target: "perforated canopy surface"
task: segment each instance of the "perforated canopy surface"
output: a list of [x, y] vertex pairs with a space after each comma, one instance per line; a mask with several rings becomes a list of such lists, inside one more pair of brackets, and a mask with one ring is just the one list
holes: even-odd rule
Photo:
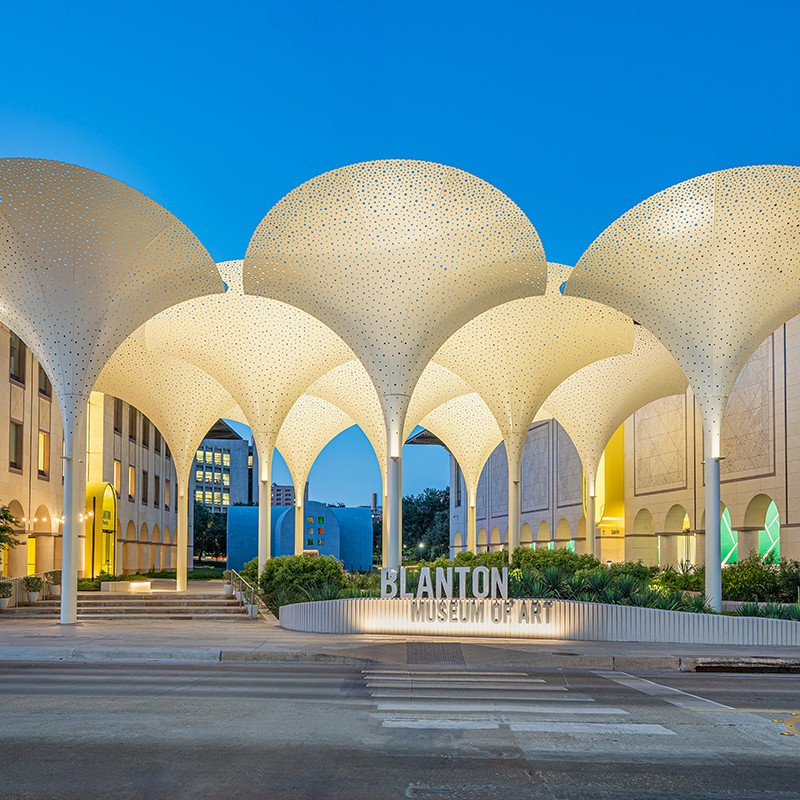
[[645, 405], [659, 398], [684, 392], [687, 385], [687, 379], [680, 367], [663, 345], [649, 332], [637, 324], [634, 328], [634, 347], [631, 353], [614, 356], [589, 364], [567, 378], [550, 394], [543, 406], [543, 413], [554, 416], [568, 433], [580, 456], [586, 473], [592, 483], [604, 448], [616, 429], [632, 414]]
[[407, 405], [419, 377], [439, 345], [465, 322], [495, 304], [545, 291], [546, 269], [543, 250], [537, 233], [520, 209], [500, 191], [474, 176], [454, 168], [421, 161], [388, 160], [356, 164], [327, 172], [298, 187], [274, 206], [258, 226], [248, 248], [244, 271], [244, 290], [287, 302], [314, 315], [340, 334], [363, 363], [378, 392], [388, 429], [397, 439], [402, 434]]
[[682, 367], [700, 405], [713, 456], [718, 455], [722, 415], [733, 384], [748, 358], [771, 332], [800, 311], [800, 167], [768, 165], [736, 168], [710, 173], [676, 185], [650, 197], [617, 219], [594, 241], [580, 259], [568, 282], [567, 294], [603, 302], [630, 315], [658, 337]]
[[104, 364], [123, 340], [149, 317], [184, 299], [221, 290], [221, 280], [210, 256], [194, 235], [173, 215], [141, 193], [105, 175], [73, 165], [37, 159], [0, 159], [0, 263], [0, 316], [27, 343], [50, 377], [68, 429], [76, 411], [89, 395]]

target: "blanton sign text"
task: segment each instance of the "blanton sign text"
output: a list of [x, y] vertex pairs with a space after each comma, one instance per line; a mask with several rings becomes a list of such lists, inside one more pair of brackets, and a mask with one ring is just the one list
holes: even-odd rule
[[407, 568], [381, 570], [381, 599], [410, 599], [410, 623], [428, 623], [517, 624], [549, 622], [550, 613], [553, 603], [549, 600], [508, 599], [508, 568], [483, 567], [437, 567], [433, 573], [429, 567], [420, 567], [416, 591], [408, 591]]

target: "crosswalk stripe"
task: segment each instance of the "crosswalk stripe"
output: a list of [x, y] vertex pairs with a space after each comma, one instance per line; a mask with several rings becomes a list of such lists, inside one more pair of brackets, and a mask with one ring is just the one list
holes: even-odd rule
[[[490, 695], [482, 696], [475, 701], [482, 702], [487, 698], [500, 700], [531, 701], [552, 700], [567, 702], [594, 702], [592, 698], [585, 695], [562, 695], [557, 692], [540, 691], [536, 692], [516, 692], [494, 691]], [[392, 689], [371, 691], [372, 696], [382, 698], [447, 699], [454, 699], [467, 700], [472, 698], [464, 696], [464, 692], [459, 689], [444, 689], [436, 690], [416, 689], [412, 690]]]
[[471, 721], [463, 721], [448, 719], [426, 720], [410, 720], [392, 719], [382, 721], [382, 727], [387, 728], [414, 729], [436, 729], [449, 730], [453, 729], [464, 730], [484, 730], [499, 729], [499, 723], [488, 721], [477, 720]]
[[555, 721], [543, 722], [510, 722], [510, 730], [517, 732], [560, 733], [574, 735], [616, 734], [623, 735], [676, 735], [674, 731], [670, 730], [659, 724], [641, 723], [600, 723], [566, 722]]
[[506, 684], [482, 683], [478, 682], [467, 684], [463, 683], [435, 682], [424, 681], [406, 682], [384, 681], [367, 681], [367, 687], [373, 689], [429, 689], [433, 690], [444, 689], [451, 689], [459, 691], [479, 691], [483, 692], [490, 691], [522, 692], [537, 691], [566, 693], [568, 688], [561, 686], [552, 686], [544, 684], [510, 683]]
[[523, 682], [541, 684], [547, 683], [544, 679], [531, 678], [525, 673], [486, 673], [460, 672], [456, 673], [434, 672], [392, 672], [377, 670], [362, 670], [363, 674], [369, 679], [385, 680], [412, 681], [434, 680], [438, 678], [445, 678], [452, 682], [475, 682], [485, 678], [490, 678], [492, 683], [514, 683]]
[[496, 701], [488, 699], [483, 702], [459, 702], [428, 700], [423, 703], [407, 702], [379, 702], [377, 706], [378, 711], [413, 711], [418, 713], [423, 711], [448, 712], [496, 712], [519, 714], [564, 714], [569, 716], [576, 715], [629, 715], [627, 711], [617, 708], [598, 706], [587, 707], [555, 705], [522, 705], [505, 701]]

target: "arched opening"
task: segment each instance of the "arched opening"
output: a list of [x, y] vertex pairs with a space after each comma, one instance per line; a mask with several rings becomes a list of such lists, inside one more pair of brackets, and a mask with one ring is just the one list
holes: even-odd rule
[[119, 528], [116, 492], [111, 483], [97, 482], [87, 485], [87, 512], [89, 516], [87, 520], [85, 570], [84, 575], [95, 578], [100, 572], [116, 575], [118, 559], [117, 535]]
[[463, 544], [462, 535], [460, 531], [456, 531], [453, 537], [453, 541], [451, 547], [451, 559], [455, 557], [456, 554], [463, 551]]
[[123, 547], [123, 570], [125, 574], [135, 573], [137, 568], [137, 552], [136, 529], [134, 521], [130, 520], [127, 525]]
[[565, 548], [571, 540], [571, 531], [569, 523], [565, 518], [561, 518], [558, 522], [556, 527], [555, 546], [559, 548]]
[[759, 494], [752, 498], [746, 510], [744, 518], [744, 524], [738, 531], [738, 545], [737, 552], [743, 558], [749, 556], [753, 552], [757, 552], [762, 560], [778, 560], [780, 556], [780, 516], [777, 506], [770, 496], [764, 494]]
[[161, 569], [174, 569], [172, 558], [172, 533], [169, 528], [165, 528], [161, 538], [163, 542], [161, 546]]
[[149, 532], [146, 522], [141, 524], [138, 540], [137, 557], [137, 571], [142, 573], [150, 571], [150, 555]]
[[490, 545], [490, 551], [494, 552], [498, 551], [502, 549], [502, 540], [500, 532], [498, 528], [494, 527], [491, 532]]
[[526, 548], [533, 548], [534, 544], [533, 532], [530, 524], [526, 522], [522, 526], [520, 534], [520, 546]]
[[32, 527], [35, 549], [35, 572], [42, 572], [54, 570], [55, 548], [55, 538], [52, 528], [51, 516], [46, 506], [40, 505], [36, 510], [32, 523]]
[[[738, 559], [738, 533], [732, 529], [730, 514], [725, 504], [720, 502], [720, 526], [721, 562], [723, 566], [732, 563], [737, 563]], [[703, 512], [701, 519], [701, 527], [705, 531], [705, 512]]]
[[160, 571], [161, 567], [162, 546], [161, 545], [161, 533], [158, 525], [155, 524], [152, 531], [151, 538], [151, 565], [153, 571]]
[[666, 514], [663, 529], [659, 531], [658, 544], [658, 557], [660, 566], [675, 566], [692, 560], [691, 545], [690, 523], [688, 515], [684, 507], [680, 504], [674, 504]]
[[485, 528], [481, 528], [478, 533], [477, 537], [476, 548], [478, 553], [482, 553], [487, 551], [488, 547], [487, 532]]
[[536, 548], [551, 548], [551, 536], [549, 527], [546, 521], [542, 520], [539, 524], [536, 535]]
[[13, 548], [8, 548], [4, 560], [7, 564], [8, 576], [13, 577], [20, 577], [27, 574], [28, 564], [28, 540], [25, 515], [21, 504], [13, 499], [8, 505], [10, 511], [17, 521], [14, 530], [14, 535], [19, 544]]
[[642, 508], [637, 512], [631, 530], [626, 530], [625, 539], [625, 561], [639, 561], [651, 565], [659, 563], [659, 539], [655, 534], [655, 525], [652, 514], [647, 508]]

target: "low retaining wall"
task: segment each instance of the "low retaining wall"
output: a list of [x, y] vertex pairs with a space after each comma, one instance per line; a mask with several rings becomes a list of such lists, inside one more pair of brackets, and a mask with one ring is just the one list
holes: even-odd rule
[[475, 600], [469, 599], [437, 600], [357, 598], [294, 604], [280, 608], [280, 625], [286, 629], [318, 633], [423, 635], [432, 636], [583, 640], [779, 646], [800, 646], [800, 623], [781, 620], [666, 611], [646, 608], [555, 600]]

